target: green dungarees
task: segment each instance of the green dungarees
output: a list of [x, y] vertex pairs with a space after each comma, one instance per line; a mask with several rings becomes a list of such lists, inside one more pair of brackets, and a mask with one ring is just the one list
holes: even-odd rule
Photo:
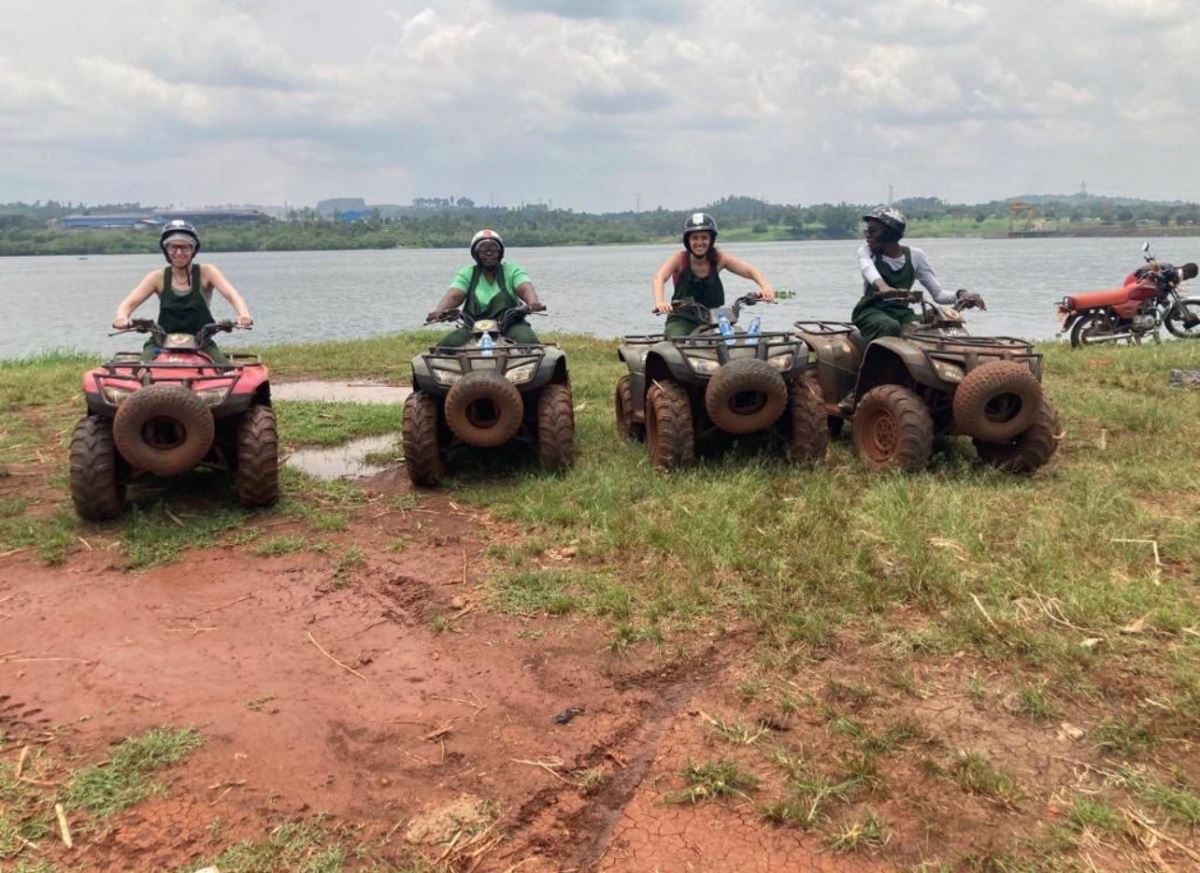
[[[164, 271], [162, 292], [160, 296], [160, 312], [157, 320], [160, 327], [167, 333], [181, 333], [194, 335], [205, 325], [215, 322], [201, 289], [200, 264], [193, 263], [191, 267], [191, 287], [187, 294], [179, 294], [172, 288], [172, 269], [169, 265]], [[215, 363], [223, 364], [229, 360], [219, 349], [211, 337], [201, 350], [210, 356]], [[143, 360], [152, 360], [159, 350], [151, 338], [143, 347]]]
[[[724, 289], [716, 265], [711, 266], [709, 275], [702, 278], [696, 276], [691, 269], [688, 252], [682, 252], [682, 271], [675, 275], [672, 301], [690, 298], [698, 303], [711, 309], [723, 306], [725, 302]], [[668, 315], [664, 329], [664, 337], [675, 338], [689, 335], [705, 324], [694, 311], [673, 313]]]
[[[522, 301], [517, 296], [513, 290], [508, 289], [505, 281], [503, 265], [498, 265], [496, 272], [496, 283], [500, 289], [485, 306], [481, 306], [475, 293], [483, 273], [482, 268], [475, 264], [463, 306], [463, 311], [477, 319], [497, 319], [505, 312], [520, 305]], [[534, 330], [523, 320], [519, 320], [505, 329], [504, 336], [515, 343], [535, 344], [539, 342]], [[472, 339], [472, 331], [464, 327], [459, 327], [447, 334], [438, 341], [437, 345], [441, 347], [460, 347]]]
[[[905, 301], [881, 299], [873, 287], [864, 281], [864, 295], [857, 303], [852, 313], [852, 320], [863, 336], [868, 342], [883, 336], [900, 336], [905, 325], [916, 320], [917, 316]], [[905, 260], [903, 265], [897, 270], [892, 269], [880, 255], [874, 256], [874, 263], [881, 276], [888, 285], [899, 290], [912, 290], [916, 275], [909, 247], [901, 247]]]

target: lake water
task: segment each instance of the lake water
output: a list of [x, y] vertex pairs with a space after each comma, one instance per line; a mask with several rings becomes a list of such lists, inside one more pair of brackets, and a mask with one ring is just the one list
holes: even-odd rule
[[[223, 336], [221, 344], [228, 347], [375, 336], [418, 328], [448, 286], [456, 270], [470, 261], [464, 250], [206, 253], [246, 298], [256, 320], [254, 332]], [[945, 288], [968, 287], [985, 295], [989, 311], [967, 313], [972, 333], [1047, 339], [1055, 336], [1054, 302], [1067, 293], [1116, 285], [1141, 262], [1140, 238], [1006, 240], [960, 239], [911, 240], [927, 252]], [[162, 257], [143, 255], [0, 258], [0, 359], [22, 357], [58, 347], [105, 353], [140, 346], [141, 337], [106, 337], [118, 301], [150, 270], [164, 267]], [[651, 315], [650, 277], [675, 246], [511, 248], [506, 257], [524, 266], [548, 309], [548, 317], [532, 321], [536, 330], [584, 333], [605, 337], [659, 330], [663, 320]], [[798, 318], [846, 320], [861, 291], [853, 241], [729, 244], [727, 249], [757, 265], [778, 290], [795, 291], [795, 298], [753, 310], [763, 316], [763, 330], [785, 330]], [[1200, 244], [1189, 239], [1152, 240], [1153, 252], [1174, 264], [1200, 259]], [[724, 273], [728, 299], [752, 289], [754, 284]], [[224, 301], [214, 296], [214, 312], [219, 319], [233, 314]], [[158, 303], [149, 300], [137, 314], [154, 318]]]

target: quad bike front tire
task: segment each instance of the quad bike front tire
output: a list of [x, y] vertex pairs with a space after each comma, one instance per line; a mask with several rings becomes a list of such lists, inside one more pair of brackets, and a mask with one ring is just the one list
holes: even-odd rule
[[572, 466], [575, 454], [574, 436], [575, 432], [572, 392], [568, 385], [552, 383], [543, 387], [539, 395], [537, 405], [537, 455], [542, 468], [553, 471], [564, 471]]
[[100, 521], [120, 517], [125, 507], [125, 485], [118, 467], [118, 459], [112, 433], [112, 421], [106, 418], [88, 415], [78, 422], [72, 435], [69, 454], [70, 492], [75, 509], [80, 518], [90, 521]]
[[445, 398], [444, 413], [446, 421], [452, 432], [463, 442], [476, 447], [493, 448], [504, 444], [514, 437], [520, 429], [524, 413], [524, 402], [518, 389], [502, 375], [493, 371], [475, 371], [467, 374], [449, 390]]
[[651, 386], [646, 396], [646, 444], [652, 461], [657, 468], [667, 471], [693, 463], [695, 454], [695, 438], [692, 411], [687, 393], [679, 384], [664, 380]]
[[997, 443], [974, 440], [975, 447], [981, 459], [997, 469], [1016, 474], [1029, 474], [1047, 464], [1055, 453], [1062, 435], [1061, 421], [1055, 408], [1048, 401], [1044, 400], [1033, 424], [1013, 440], [1005, 443]]
[[437, 401], [430, 395], [420, 390], [414, 390], [405, 401], [403, 413], [402, 440], [406, 469], [411, 482], [416, 486], [427, 487], [436, 486], [444, 473], [444, 462], [439, 441]]
[[633, 420], [633, 406], [631, 376], [627, 374], [621, 377], [617, 383], [614, 394], [614, 408], [617, 434], [620, 439], [631, 441], [642, 441], [645, 437], [645, 426]]
[[180, 385], [155, 384], [140, 389], [122, 401], [113, 420], [113, 434], [116, 446], [123, 458], [132, 466], [159, 476], [174, 476], [190, 470], [203, 460], [213, 443], [215, 426], [211, 411], [198, 396]]
[[278, 501], [279, 491], [278, 435], [276, 417], [271, 407], [255, 403], [249, 407], [238, 422], [236, 451], [237, 455], [236, 480], [237, 495], [239, 502], [246, 506], [257, 507], [274, 505]]
[[792, 375], [788, 382], [788, 405], [785, 414], [787, 429], [787, 459], [794, 463], [810, 465], [824, 459], [829, 439], [829, 429], [824, 405], [820, 398], [812, 392], [809, 380], [803, 375]]
[[902, 385], [886, 384], [868, 391], [857, 405], [852, 422], [852, 439], [856, 452], [869, 468], [879, 471], [896, 470], [914, 472], [925, 468], [931, 455], [933, 440], [933, 422], [926, 405], [916, 393]]
[[1013, 439], [1033, 424], [1042, 403], [1041, 384], [1028, 366], [1012, 361], [992, 361], [978, 366], [966, 375], [955, 391], [952, 403], [955, 429], [959, 432], [988, 442], [1005, 442]]
[[714, 424], [727, 433], [740, 435], [762, 430], [774, 424], [783, 413], [788, 401], [788, 389], [781, 375], [766, 361], [748, 358], [732, 361], [720, 367], [710, 380], [705, 391], [705, 409]]

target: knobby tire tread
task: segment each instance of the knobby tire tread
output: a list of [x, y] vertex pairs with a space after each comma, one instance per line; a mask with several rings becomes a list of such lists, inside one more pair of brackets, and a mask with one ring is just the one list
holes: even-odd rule
[[272, 408], [261, 404], [254, 404], [247, 409], [238, 425], [236, 482], [238, 501], [244, 505], [253, 507], [275, 505], [279, 496], [278, 432], [276, 418]]

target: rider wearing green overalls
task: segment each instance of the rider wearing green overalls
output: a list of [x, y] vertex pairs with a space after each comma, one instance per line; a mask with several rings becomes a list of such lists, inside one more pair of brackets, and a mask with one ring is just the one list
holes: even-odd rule
[[[687, 336], [706, 324], [702, 317], [693, 310], [674, 311], [673, 303], [690, 298], [710, 310], [725, 304], [724, 287], [719, 273], [726, 269], [738, 276], [752, 280], [758, 285], [761, 298], [770, 302], [776, 296], [773, 288], [758, 270], [747, 262], [715, 247], [718, 230], [714, 219], [706, 213], [694, 213], [685, 220], [682, 234], [683, 252], [669, 256], [652, 278], [655, 311], [667, 315], [663, 336], [670, 338]], [[668, 278], [672, 278], [674, 289], [670, 303], [665, 298], [665, 284]]]
[[[214, 265], [194, 263], [194, 259], [200, 248], [200, 239], [194, 227], [183, 219], [167, 221], [160, 235], [160, 248], [169, 264], [165, 269], [147, 274], [139, 284], [119, 305], [112, 326], [117, 329], [129, 328], [131, 313], [152, 295], [157, 294], [161, 300], [157, 322], [164, 332], [194, 335], [205, 325], [215, 321], [210, 308], [212, 290], [217, 290], [236, 309], [238, 326], [249, 327], [253, 321], [245, 302], [239, 293]], [[202, 349], [215, 363], [224, 364], [228, 359], [210, 338]], [[143, 347], [143, 359], [151, 361], [159, 351], [152, 338]]]
[[880, 206], [863, 215], [865, 244], [857, 252], [864, 283], [863, 294], [853, 310], [851, 319], [867, 342], [885, 336], [900, 336], [918, 318], [907, 301], [893, 296], [911, 290], [916, 282], [920, 282], [936, 302], [946, 304], [960, 300], [971, 306], [986, 309], [982, 296], [964, 289], [951, 293], [941, 287], [924, 252], [919, 248], [899, 245], [906, 228], [906, 219], [900, 211], [891, 206]]
[[[427, 321], [436, 321], [446, 312], [461, 305], [464, 312], [476, 319], [496, 319], [509, 310], [525, 303], [531, 311], [545, 310], [526, 272], [517, 264], [503, 261], [504, 245], [500, 236], [489, 228], [478, 232], [471, 241], [470, 252], [475, 263], [459, 270], [449, 288], [435, 309], [428, 314]], [[536, 333], [521, 319], [509, 324], [503, 335], [514, 343], [539, 343]], [[436, 345], [443, 347], [460, 347], [472, 339], [472, 331], [461, 326], [442, 337]]]

